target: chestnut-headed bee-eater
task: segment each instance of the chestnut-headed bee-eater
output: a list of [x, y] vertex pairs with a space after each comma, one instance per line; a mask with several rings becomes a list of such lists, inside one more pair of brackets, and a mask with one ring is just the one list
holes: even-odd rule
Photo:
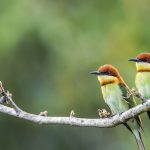
[[[91, 72], [91, 74], [97, 75], [98, 79], [98, 80], [100, 83], [103, 97], [105, 102], [109, 107], [113, 115], [119, 114], [135, 106], [135, 102], [132, 96], [128, 87], [120, 75], [116, 68], [111, 65], [107, 65], [107, 64], [102, 66], [96, 71]], [[134, 117], [136, 118], [131, 119], [126, 123], [123, 124], [132, 132], [135, 137], [139, 150], [145, 150], [144, 145], [142, 140], [140, 130], [141, 132], [141, 121], [139, 116]]]
[[[149, 99], [150, 97], [150, 53], [142, 53], [138, 55], [136, 56], [138, 57], [129, 59], [129, 61], [133, 61], [136, 62], [136, 66], [137, 72], [135, 81], [136, 87], [140, 95], [145, 99]], [[147, 112], [147, 113], [150, 119], [150, 111]]]

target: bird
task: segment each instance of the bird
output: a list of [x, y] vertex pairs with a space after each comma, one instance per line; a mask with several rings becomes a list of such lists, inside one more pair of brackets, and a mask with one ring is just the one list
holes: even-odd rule
[[[141, 98], [148, 99], [150, 98], [150, 53], [145, 52], [143, 53], [138, 54], [136, 58], [131, 58], [127, 60], [132, 61], [136, 63], [136, 69], [137, 71], [135, 80], [135, 84], [139, 94], [143, 97]], [[149, 118], [150, 120], [150, 111], [147, 112]]]
[[[136, 105], [132, 95], [128, 87], [121, 76], [120, 75], [118, 71], [114, 66], [107, 64], [104, 65], [99, 67], [100, 68], [96, 71], [89, 72], [92, 74], [96, 75], [100, 84], [103, 97], [105, 102], [108, 106], [110, 109], [112, 113], [112, 115], [120, 114], [125, 111], [135, 106]], [[142, 140], [141, 133], [142, 125], [141, 121], [140, 116], [136, 116], [125, 123], [124, 124], [127, 128], [134, 136], [136, 140], [139, 150], [145, 150], [144, 144]]]

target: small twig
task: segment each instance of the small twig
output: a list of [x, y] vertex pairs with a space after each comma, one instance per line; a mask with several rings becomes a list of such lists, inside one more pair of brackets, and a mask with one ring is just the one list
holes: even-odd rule
[[48, 116], [48, 111], [44, 110], [46, 111], [40, 112], [40, 114], [38, 115], [43, 116]]
[[71, 110], [70, 115], [71, 119], [73, 117], [75, 117], [75, 113], [74, 110]]
[[4, 87], [3, 86], [1, 80], [0, 82], [0, 89], [2, 95], [4, 95], [0, 98], [3, 98], [3, 102], [5, 102], [6, 101], [9, 105], [10, 103], [10, 106], [14, 108], [17, 114], [18, 114], [22, 111], [15, 103], [12, 99], [12, 94], [8, 92], [10, 91], [5, 91]]

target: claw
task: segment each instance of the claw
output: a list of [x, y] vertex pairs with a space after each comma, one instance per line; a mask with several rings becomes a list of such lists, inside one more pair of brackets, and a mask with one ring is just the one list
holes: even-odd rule
[[109, 112], [105, 109], [99, 109], [97, 110], [100, 118], [106, 118], [110, 117], [110, 112]]

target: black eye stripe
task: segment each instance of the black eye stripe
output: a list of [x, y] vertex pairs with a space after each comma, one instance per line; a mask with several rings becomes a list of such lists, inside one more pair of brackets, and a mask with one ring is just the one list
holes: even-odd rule
[[150, 63], [150, 58], [143, 58], [142, 57], [141, 62], [146, 62]]
[[109, 76], [116, 76], [113, 72], [109, 71], [105, 71], [105, 72], [102, 73]]

